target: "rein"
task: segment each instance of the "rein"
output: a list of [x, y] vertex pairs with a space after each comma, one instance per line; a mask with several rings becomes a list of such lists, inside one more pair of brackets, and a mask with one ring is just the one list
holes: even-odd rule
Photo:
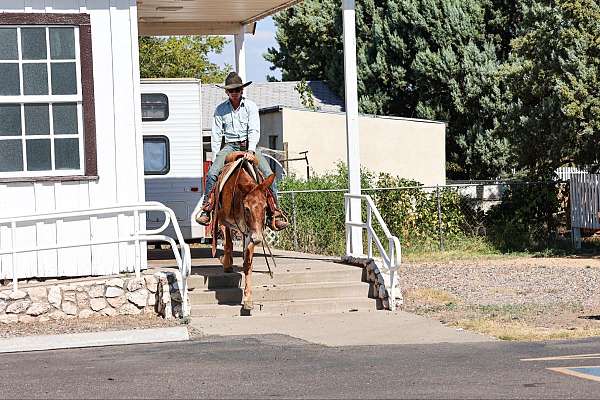
[[[234, 184], [232, 200], [233, 205], [236, 205], [235, 201], [237, 189], [238, 180], [240, 175], [241, 174], [244, 162], [242, 162], [241, 164], [240, 162], [238, 173], [237, 171], [236, 179]], [[245, 236], [246, 232], [241, 229], [238, 223], [238, 218], [237, 220], [235, 212], [234, 210], [233, 215], [234, 221], [237, 228], [240, 233]], [[242, 202], [242, 209], [243, 207], [243, 200]], [[245, 214], [245, 209], [243, 211]]]
[[273, 279], [273, 273], [270, 267], [266, 252], [265, 251], [265, 242], [271, 258], [272, 259], [274, 268], [277, 268], [276, 263], [272, 252], [267, 241], [266, 240], [264, 236], [264, 230], [262, 233], [263, 240], [262, 241], [263, 255], [265, 259], [269, 272], [271, 279]]
[[[263, 255], [265, 259], [271, 279], [273, 279], [273, 273], [270, 266], [265, 249], [265, 244], [266, 240], [264, 234], [264, 228], [261, 233], [262, 237], [262, 241]], [[234, 185], [232, 201], [234, 205], [237, 191], [237, 187], [238, 180], [245, 163], [249, 161], [245, 161], [239, 164], [239, 171], [237, 172], [236, 179]], [[234, 221], [236, 226], [238, 230], [243, 236], [247, 236], [247, 233], [241, 229], [234, 211]], [[267, 248], [269, 251], [270, 256], [273, 262], [274, 268], [276, 268], [276, 263], [272, 252], [267, 242]], [[263, 228], [267, 225], [263, 223]], [[243, 200], [242, 202], [242, 209], [243, 207]], [[245, 215], [245, 208], [243, 211]]]

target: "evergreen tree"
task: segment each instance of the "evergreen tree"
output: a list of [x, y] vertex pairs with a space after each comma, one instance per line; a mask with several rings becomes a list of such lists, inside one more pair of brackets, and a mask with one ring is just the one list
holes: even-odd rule
[[[506, 106], [505, 94], [498, 73], [498, 68], [507, 49], [515, 23], [510, 24], [504, 32], [500, 27], [507, 21], [515, 21], [519, 18], [510, 10], [513, 5], [507, 0], [362, 0], [357, 2], [357, 47], [359, 103], [361, 112], [440, 120], [448, 122], [447, 139], [448, 175], [453, 178], [486, 178], [498, 176], [509, 164], [508, 140], [497, 135], [498, 115], [503, 113]], [[273, 63], [273, 68], [281, 68], [283, 80], [316, 79], [326, 80], [338, 94], [343, 95], [343, 55], [341, 10], [339, 0], [305, 0], [302, 4], [276, 15], [278, 50], [269, 49], [266, 59]]]
[[521, 165], [534, 177], [549, 178], [556, 168], [565, 165], [588, 166], [593, 171], [599, 170], [600, 118], [600, 6], [597, 0], [557, 0], [550, 2], [536, 2], [527, 9], [519, 37], [513, 41], [513, 53], [503, 72], [512, 93], [511, 105], [502, 127], [511, 143]]

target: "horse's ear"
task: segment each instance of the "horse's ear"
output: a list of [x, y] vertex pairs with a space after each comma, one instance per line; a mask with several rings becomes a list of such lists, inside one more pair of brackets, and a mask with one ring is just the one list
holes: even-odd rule
[[266, 191], [273, 183], [275, 179], [275, 174], [271, 174], [261, 183], [260, 183], [259, 187], [261, 191]]

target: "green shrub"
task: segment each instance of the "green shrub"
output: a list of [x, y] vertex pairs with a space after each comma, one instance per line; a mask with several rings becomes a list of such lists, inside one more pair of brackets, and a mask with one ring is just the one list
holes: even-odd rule
[[[479, 205], [480, 201], [461, 195], [456, 188], [425, 188], [418, 182], [382, 174], [376, 177], [368, 171], [361, 171], [363, 193], [370, 194], [391, 234], [399, 237], [404, 254], [424, 254], [439, 251], [441, 234], [445, 250], [467, 253], [472, 255], [542, 249], [548, 247], [559, 223], [557, 215], [564, 219], [564, 205], [560, 208], [557, 195], [558, 189], [556, 185], [515, 185], [506, 191], [501, 202], [487, 211]], [[280, 182], [280, 191], [332, 190], [337, 189], [343, 191], [300, 193], [282, 193], [280, 197], [281, 206], [287, 212], [292, 226], [278, 234], [278, 248], [330, 255], [341, 255], [345, 253], [344, 194], [348, 185], [347, 167], [340, 163], [336, 171], [304, 180], [291, 176]], [[383, 233], [379, 226], [374, 222], [375, 230], [387, 249]], [[373, 188], [403, 188], [388, 190], [363, 190]], [[438, 210], [438, 195], [441, 214], [441, 231]], [[366, 220], [366, 207], [363, 203], [363, 221]], [[366, 250], [366, 234], [362, 234]]]
[[[284, 249], [292, 250], [296, 249], [294, 241], [294, 232], [296, 232], [297, 250], [306, 252], [330, 255], [340, 255], [345, 253], [345, 235], [344, 192], [319, 192], [315, 193], [297, 193], [293, 196], [285, 193], [280, 195], [280, 201], [282, 208], [286, 211], [292, 226], [278, 234], [277, 246]], [[339, 163], [335, 172], [325, 174], [321, 176], [314, 176], [309, 180], [302, 180], [290, 175], [279, 184], [279, 191], [328, 190], [343, 189], [348, 187], [348, 172], [344, 164]], [[366, 171], [361, 171], [361, 183], [363, 188], [371, 187], [372, 175]], [[294, 211], [295, 209], [295, 228], [293, 225]]]
[[[376, 186], [381, 188], [388, 187], [403, 187], [407, 189], [376, 191], [372, 196], [384, 220], [387, 224], [392, 234], [400, 238], [403, 248], [430, 248], [434, 249], [439, 247], [440, 229], [438, 206], [438, 191], [432, 188], [424, 189], [419, 182], [393, 177], [388, 174], [380, 174]], [[465, 226], [465, 217], [462, 207], [462, 198], [455, 190], [440, 188], [439, 193], [442, 233], [446, 241], [465, 236], [461, 228]]]
[[[370, 191], [365, 192], [371, 195], [391, 233], [400, 238], [403, 249], [418, 248], [438, 249], [439, 244], [439, 229], [437, 199], [437, 194], [435, 190], [428, 192], [420, 188], [421, 184], [417, 182], [393, 177], [388, 174], [382, 174], [376, 179], [369, 171], [361, 171], [361, 184], [363, 189], [374, 187], [415, 187], [400, 190]], [[343, 192], [308, 193], [282, 194], [280, 200], [282, 208], [288, 212], [292, 226], [279, 234], [277, 246], [281, 248], [335, 255], [342, 255], [345, 251], [344, 200]], [[309, 181], [290, 176], [281, 182], [279, 191], [294, 191], [344, 189], [348, 187], [347, 168], [340, 163], [335, 172], [313, 177]], [[460, 227], [465, 224], [461, 197], [456, 191], [440, 189], [439, 193], [442, 216], [443, 233], [446, 240], [465, 237]], [[384, 237], [378, 226], [374, 224], [380, 238]], [[366, 207], [363, 203], [363, 220], [366, 220]], [[294, 242], [294, 232], [296, 234], [297, 248]], [[293, 225], [294, 220], [295, 209], [295, 229]]]
[[556, 217], [560, 209], [558, 198], [558, 185], [541, 183], [533, 186], [527, 185], [516, 185], [509, 188], [504, 194], [502, 203], [492, 208], [486, 215], [486, 222], [488, 237], [495, 247], [504, 252], [511, 251], [540, 250], [550, 246], [552, 233], [556, 232], [558, 221]]

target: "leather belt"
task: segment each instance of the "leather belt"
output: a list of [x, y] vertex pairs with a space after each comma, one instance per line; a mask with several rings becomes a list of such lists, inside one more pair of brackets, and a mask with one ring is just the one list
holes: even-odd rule
[[231, 142], [239, 145], [240, 149], [240, 151], [247, 151], [248, 149], [248, 139], [240, 141], [235, 142]]

